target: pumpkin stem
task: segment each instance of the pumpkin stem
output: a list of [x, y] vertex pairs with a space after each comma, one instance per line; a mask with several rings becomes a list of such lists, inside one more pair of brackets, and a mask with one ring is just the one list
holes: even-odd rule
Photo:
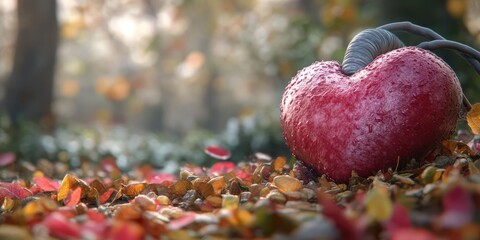
[[425, 37], [426, 39], [433, 40], [437, 40], [446, 39], [434, 31], [428, 28], [417, 25], [407, 21], [404, 22], [397, 22], [384, 25], [377, 28], [377, 29], [381, 29], [389, 31], [402, 31], [414, 34]]
[[404, 46], [404, 44], [392, 33], [386, 30], [380, 29], [366, 29], [355, 36], [348, 45], [342, 65], [342, 72], [347, 75], [352, 75], [356, 72], [365, 67], [378, 56], [393, 50]]

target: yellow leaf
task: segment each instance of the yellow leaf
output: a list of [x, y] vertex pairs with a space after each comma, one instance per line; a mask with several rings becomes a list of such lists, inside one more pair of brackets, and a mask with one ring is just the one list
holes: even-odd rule
[[380, 187], [373, 187], [367, 194], [365, 201], [365, 203], [367, 214], [378, 221], [382, 221], [387, 220], [391, 217], [393, 209], [391, 200], [388, 195], [388, 191]]
[[58, 192], [57, 200], [59, 201], [63, 200], [68, 196], [69, 190], [70, 190], [76, 187], [78, 183], [78, 179], [74, 175], [68, 174], [66, 174], [62, 181], [61, 185]]
[[287, 161], [288, 160], [284, 157], [282, 157], [280, 156], [273, 160], [272, 165], [272, 166], [274, 170], [274, 171], [279, 172], [283, 171], [283, 169]]
[[233, 195], [226, 194], [222, 195], [222, 208], [227, 209], [234, 209], [238, 208], [239, 203], [239, 199], [238, 196], [234, 195]]
[[480, 134], [480, 103], [475, 103], [477, 104], [473, 104], [471, 109], [468, 113], [467, 116], [467, 122], [471, 129], [474, 134]]

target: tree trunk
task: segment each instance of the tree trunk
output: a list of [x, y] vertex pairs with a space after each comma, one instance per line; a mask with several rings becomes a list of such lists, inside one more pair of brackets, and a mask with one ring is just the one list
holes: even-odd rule
[[39, 121], [49, 119], [51, 115], [51, 105], [53, 97], [53, 88], [54, 70], [56, 58], [56, 51], [58, 43], [58, 25], [56, 13], [57, 9], [56, 0], [44, 0], [40, 1], [22, 0], [17, 0], [18, 31], [15, 48], [15, 52], [13, 66], [10, 76], [6, 85], [6, 92], [5, 101], [7, 112], [15, 125], [20, 120]]

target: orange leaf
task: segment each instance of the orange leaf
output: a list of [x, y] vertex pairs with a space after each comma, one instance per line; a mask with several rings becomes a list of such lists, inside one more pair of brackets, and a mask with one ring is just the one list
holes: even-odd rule
[[138, 195], [145, 189], [146, 185], [145, 183], [133, 183], [127, 185], [122, 189], [122, 193], [126, 195], [127, 197], [132, 198], [133, 198]]
[[58, 192], [57, 201], [60, 201], [64, 199], [68, 196], [70, 190], [78, 186], [78, 179], [74, 175], [68, 174], [67, 173], [63, 179]]
[[480, 134], [480, 103], [475, 103], [477, 104], [473, 104], [471, 109], [468, 113], [467, 116], [467, 122], [471, 129], [474, 134]]

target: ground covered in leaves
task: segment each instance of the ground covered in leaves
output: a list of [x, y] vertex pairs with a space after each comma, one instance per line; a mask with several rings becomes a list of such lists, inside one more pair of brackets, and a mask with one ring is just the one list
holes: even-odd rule
[[70, 169], [66, 163], [41, 160], [35, 164], [17, 160], [14, 153], [0, 153], [0, 212], [0, 239], [199, 239], [269, 239], [480, 239], [480, 143], [470, 135], [468, 142], [463, 141], [460, 134], [457, 141], [445, 141], [426, 163], [412, 165], [401, 171], [393, 169], [363, 179], [353, 173], [349, 183], [334, 183], [323, 177], [313, 177], [301, 168], [294, 167], [295, 160], [258, 153], [243, 162], [235, 163], [228, 161], [229, 151], [213, 146], [205, 149], [205, 153], [219, 160], [208, 169], [186, 164], [177, 175], [164, 174], [148, 165], [137, 166], [128, 171], [120, 171], [115, 158], [107, 157], [96, 164], [83, 159], [80, 168]]

